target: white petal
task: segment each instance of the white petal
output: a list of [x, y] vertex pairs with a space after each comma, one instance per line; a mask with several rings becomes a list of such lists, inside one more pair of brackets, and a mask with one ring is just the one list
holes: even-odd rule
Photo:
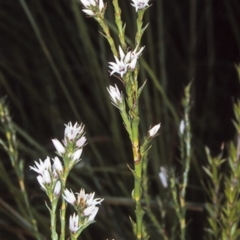
[[42, 176], [40, 174], [39, 176], [38, 174], [37, 179], [40, 185], [43, 189], [44, 190], [46, 191], [46, 187], [44, 185], [44, 181]]
[[54, 190], [54, 194], [55, 196], [59, 196], [59, 195], [61, 191], [61, 184], [60, 180], [58, 180], [55, 185]]
[[73, 205], [74, 205], [75, 201], [76, 203], [76, 198], [73, 192], [71, 191], [73, 190], [70, 191], [67, 189], [64, 190], [63, 198], [69, 203]]
[[[125, 58], [125, 54], [122, 49], [120, 45], [119, 47], [119, 52], [121, 61], [122, 60]], [[115, 59], [116, 59], [116, 58], [115, 57]]]
[[90, 16], [94, 16], [95, 14], [92, 10], [86, 9], [81, 10], [86, 13], [86, 14]]
[[167, 171], [165, 167], [160, 167], [159, 177], [162, 184], [164, 188], [167, 188], [168, 186], [168, 176]]
[[81, 138], [77, 140], [76, 145], [78, 148], [82, 148], [86, 143], [87, 140], [85, 136], [81, 137]]
[[79, 217], [78, 215], [74, 213], [73, 215], [70, 215], [69, 222], [69, 229], [72, 233], [76, 233], [79, 229], [80, 228], [79, 225]]
[[52, 141], [59, 155], [61, 155], [65, 153], [65, 149], [61, 142], [57, 139], [52, 139]]
[[54, 170], [56, 170], [60, 175], [63, 171], [63, 166], [59, 158], [58, 157], [54, 157], [56, 158], [53, 158], [54, 163], [53, 166]]
[[99, 0], [99, 4], [97, 5], [99, 5], [99, 9], [100, 11], [104, 8], [104, 4], [103, 0]]
[[185, 124], [184, 120], [181, 120], [179, 127], [179, 130], [181, 134], [183, 134], [185, 129]]
[[151, 128], [148, 132], [150, 137], [155, 137], [161, 125], [160, 123]]
[[77, 162], [80, 158], [82, 153], [82, 148], [77, 150], [72, 154], [72, 157], [71, 155], [72, 160]]

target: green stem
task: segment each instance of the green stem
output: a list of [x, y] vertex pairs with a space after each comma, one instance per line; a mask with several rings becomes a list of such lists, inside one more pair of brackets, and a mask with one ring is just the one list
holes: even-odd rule
[[[60, 211], [60, 217], [61, 227], [61, 231], [60, 240], [65, 240], [65, 234], [66, 218], [66, 208], [67, 204], [64, 198], [62, 196], [62, 203]], [[64, 190], [66, 186], [66, 183], [67, 177], [71, 168], [70, 166], [70, 168], [66, 168], [64, 173], [62, 177], [61, 176], [62, 190]], [[64, 159], [64, 163], [66, 164], [66, 162]]]
[[145, 10], [140, 10], [139, 12], [138, 10], [138, 15], [136, 23], [137, 25], [137, 32], [135, 38], [135, 46], [138, 46], [140, 44], [143, 32], [142, 31], [143, 21], [143, 17]]
[[62, 197], [62, 203], [60, 211], [60, 215], [61, 229], [61, 233], [60, 238], [61, 240], [65, 240], [65, 232], [66, 218], [65, 220], [66, 212], [66, 205], [67, 205], [65, 200]]
[[95, 18], [99, 23], [103, 30], [106, 38], [110, 46], [112, 52], [114, 56], [118, 57], [118, 51], [116, 49], [115, 44], [112, 37], [111, 37], [109, 28], [108, 26], [102, 17], [97, 17], [99, 18]]
[[58, 240], [58, 235], [56, 231], [56, 217], [57, 201], [55, 200], [51, 200], [51, 208], [50, 212], [51, 216], [51, 236], [52, 240]]
[[118, 3], [118, 0], [113, 0], [113, 4], [115, 12], [115, 22], [118, 28], [119, 36], [120, 43], [122, 48], [125, 50], [126, 50], [125, 33], [125, 27], [123, 27], [123, 23], [121, 19], [121, 10]]
[[191, 84], [189, 84], [186, 88], [185, 92], [184, 107], [184, 112], [185, 132], [185, 147], [186, 151], [185, 160], [185, 166], [183, 175], [183, 179], [182, 186], [180, 194], [180, 198], [181, 216], [180, 227], [181, 235], [181, 239], [184, 240], [185, 238], [185, 233], [186, 223], [185, 219], [186, 207], [185, 194], [186, 196], [186, 190], [188, 183], [188, 174], [190, 169], [191, 151], [191, 131], [189, 118], [190, 104], [190, 88]]
[[144, 209], [143, 211], [141, 204], [142, 190], [142, 162], [140, 161], [137, 165], [135, 162], [135, 174], [137, 174], [133, 177], [135, 177], [134, 182], [134, 198], [136, 206], [135, 212], [136, 218], [136, 234], [137, 240], [141, 240], [143, 239], [142, 232], [142, 225], [144, 213]]

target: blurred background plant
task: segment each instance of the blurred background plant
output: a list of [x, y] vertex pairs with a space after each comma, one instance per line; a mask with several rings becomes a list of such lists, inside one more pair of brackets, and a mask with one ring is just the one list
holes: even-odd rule
[[[109, 77], [107, 70], [107, 63], [113, 60], [105, 39], [97, 32], [98, 26], [93, 19], [86, 19], [79, 1], [75, 0], [50, 1], [44, 0], [29, 1], [25, 0], [0, 0], [0, 55], [0, 95], [6, 96], [13, 121], [12, 125], [17, 134], [18, 143], [16, 147], [18, 163], [25, 165], [20, 175], [5, 152], [1, 151], [1, 164], [0, 183], [0, 239], [35, 239], [33, 225], [27, 223], [26, 202], [6, 183], [6, 179], [14, 186], [18, 186], [19, 176], [24, 173], [24, 179], [30, 203], [34, 210], [33, 215], [37, 221], [42, 240], [50, 236], [48, 213], [44, 205], [45, 199], [44, 193], [40, 190], [34, 174], [28, 167], [35, 160], [54, 153], [50, 138], [61, 138], [63, 124], [70, 121], [85, 122], [89, 145], [84, 150], [82, 164], [72, 170], [69, 180], [69, 188], [77, 191], [81, 185], [88, 192], [95, 191], [98, 196], [105, 199], [94, 224], [84, 231], [81, 239], [134, 239], [128, 216], [133, 216], [134, 203], [129, 196], [134, 184], [128, 166], [131, 147], [117, 110], [111, 106], [106, 88], [110, 84], [118, 84], [118, 79]], [[159, 178], [160, 165], [173, 170], [177, 182], [182, 173], [182, 168], [179, 132], [179, 124], [183, 117], [184, 110], [181, 103], [184, 93], [184, 87], [192, 80], [190, 117], [192, 137], [192, 150], [188, 186], [186, 190], [186, 239], [203, 239], [205, 224], [209, 215], [204, 210], [204, 203], [210, 200], [201, 184], [207, 175], [201, 168], [210, 163], [205, 153], [205, 145], [210, 149], [212, 156], [217, 156], [221, 150], [222, 143], [234, 139], [236, 131], [232, 122], [234, 115], [233, 104], [239, 96], [239, 80], [234, 64], [240, 62], [240, 32], [238, 24], [240, 20], [239, 4], [238, 0], [191, 0], [169, 1], [157, 0], [150, 2], [154, 5], [146, 13], [144, 21], [150, 23], [143, 37], [142, 44], [148, 46], [141, 59], [140, 86], [146, 79], [148, 80], [141, 97], [141, 132], [147, 132], [149, 126], [161, 122], [161, 135], [154, 141], [146, 168], [146, 179], [145, 183], [148, 187], [146, 206], [150, 217], [146, 217], [146, 230], [152, 239], [171, 239], [175, 218], [175, 212], [169, 204], [170, 194], [168, 189], [164, 188]], [[118, 0], [122, 11], [123, 20], [127, 22], [126, 33], [129, 39], [134, 39], [135, 25], [134, 19], [135, 11], [128, 1]], [[111, 2], [107, 0], [108, 8], [106, 15], [111, 31], [116, 32]], [[1, 125], [1, 138], [6, 140], [4, 126]], [[230, 168], [223, 166], [220, 171], [227, 172]]]

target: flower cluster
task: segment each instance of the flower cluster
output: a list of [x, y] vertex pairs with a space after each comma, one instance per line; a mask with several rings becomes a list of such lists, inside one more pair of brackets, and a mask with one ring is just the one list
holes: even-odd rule
[[52, 165], [49, 157], [47, 157], [43, 162], [40, 158], [39, 162], [35, 161], [35, 166], [30, 166], [30, 169], [33, 170], [38, 173], [37, 179], [39, 183], [43, 190], [47, 192], [50, 191], [49, 193], [53, 192], [55, 196], [59, 196], [61, 189], [61, 183], [59, 179], [59, 177], [63, 171], [63, 167], [61, 162], [59, 158], [55, 157], [53, 160], [53, 165]]
[[42, 189], [46, 191], [48, 196], [52, 196], [52, 192], [55, 196], [59, 196], [61, 189], [61, 183], [60, 179], [63, 173], [66, 175], [75, 164], [80, 161], [83, 146], [86, 144], [86, 139], [84, 129], [84, 125], [76, 123], [73, 126], [70, 121], [65, 127], [64, 138], [62, 144], [58, 139], [53, 139], [52, 141], [56, 149], [58, 155], [62, 157], [64, 162], [64, 166], [59, 158], [57, 157], [52, 158], [52, 164], [49, 156], [43, 161], [39, 158], [39, 162], [35, 161], [35, 165], [30, 167], [30, 169], [38, 173], [37, 179]]
[[134, 7], [135, 7], [136, 12], [139, 10], [141, 10], [149, 6], [148, 2], [150, 1], [148, 0], [132, 0], [133, 3], [130, 4]]
[[137, 62], [138, 59], [142, 52], [144, 48], [145, 47], [140, 48], [139, 52], [138, 50], [137, 52], [138, 46], [136, 47], [134, 51], [130, 51], [125, 54], [120, 46], [119, 47], [119, 51], [120, 59], [118, 59], [115, 55], [114, 57], [116, 62], [109, 62], [109, 67], [111, 70], [110, 76], [111, 75], [113, 75], [115, 73], [119, 74], [122, 77], [129, 70], [134, 70], [136, 66]]
[[80, 125], [76, 122], [74, 126], [70, 121], [66, 126], [64, 136], [63, 143], [62, 143], [57, 139], [52, 139], [52, 141], [57, 151], [57, 154], [62, 157], [66, 156], [71, 159], [74, 164], [80, 161], [80, 159], [82, 152], [82, 148], [86, 143], [86, 139], [84, 129], [84, 125]]
[[[81, 227], [87, 226], [92, 223], [94, 222], [94, 220], [99, 208], [95, 205], [101, 204], [100, 203], [104, 200], [100, 198], [94, 198], [95, 193], [86, 194], [84, 189], [80, 189], [80, 193], [76, 193], [77, 197], [76, 197], [72, 191], [72, 190], [65, 189], [63, 194], [63, 198], [69, 203], [74, 206], [75, 210], [77, 211], [78, 215], [76, 215], [70, 216], [69, 224], [69, 228], [72, 233], [74, 233], [78, 231]], [[79, 220], [78, 224], [75, 223]]]
[[82, 10], [84, 11], [82, 12], [84, 12], [91, 17], [96, 16], [98, 14], [102, 13], [104, 10], [104, 5], [103, 0], [80, 0], [83, 5], [86, 8]]

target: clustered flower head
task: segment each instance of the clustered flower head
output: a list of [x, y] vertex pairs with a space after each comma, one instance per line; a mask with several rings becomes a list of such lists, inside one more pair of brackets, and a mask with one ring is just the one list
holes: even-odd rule
[[110, 76], [111, 75], [113, 75], [115, 73], [119, 74], [122, 77], [129, 70], [134, 70], [136, 66], [137, 62], [138, 59], [142, 52], [144, 48], [145, 47], [140, 48], [139, 52], [138, 50], [137, 52], [138, 46], [136, 47], [134, 51], [128, 51], [127, 54], [124, 53], [120, 45], [119, 47], [119, 51], [120, 59], [119, 59], [115, 56], [114, 55], [115, 61], [116, 62], [109, 62], [109, 67], [111, 70]]
[[149, 6], [148, 2], [150, 1], [148, 0], [132, 0], [131, 6], [132, 5], [134, 7], [135, 7], [136, 12], [139, 10], [143, 9]]
[[[94, 198], [95, 194], [94, 192], [89, 194], [86, 194], [84, 189], [81, 189], [79, 193], [76, 193], [77, 197], [75, 195], [72, 191], [72, 190], [65, 189], [63, 194], [63, 198], [69, 203], [74, 206], [75, 209], [80, 217], [81, 222], [80, 225], [88, 225], [94, 222], [95, 217], [99, 209], [96, 205], [100, 204], [103, 200], [104, 199], [98, 198]], [[69, 228], [71, 232], [75, 232], [73, 231], [74, 221], [74, 216], [70, 217], [70, 223]]]
[[86, 144], [86, 140], [84, 128], [84, 125], [76, 123], [74, 125], [70, 122], [65, 125], [64, 138], [62, 144], [58, 139], [53, 139], [52, 141], [56, 149], [58, 155], [62, 157], [64, 162], [64, 167], [61, 161], [57, 156], [51, 159], [48, 157], [43, 161], [39, 158], [39, 162], [35, 161], [35, 165], [30, 167], [30, 169], [38, 173], [37, 179], [39, 183], [43, 190], [47, 192], [48, 195], [53, 193], [54, 195], [58, 197], [61, 191], [61, 183], [60, 179], [63, 173], [65, 168], [71, 169], [76, 163], [80, 161], [83, 146]]
[[86, 8], [82, 10], [84, 11], [82, 12], [84, 12], [91, 17], [96, 16], [98, 14], [102, 13], [104, 9], [104, 5], [103, 0], [80, 0], [83, 5]]
[[82, 153], [82, 147], [86, 144], [86, 140], [87, 140], [85, 136], [84, 125], [82, 124], [80, 125], [76, 122], [73, 126], [71, 122], [64, 126], [66, 126], [64, 134], [63, 144], [57, 139], [52, 139], [52, 141], [57, 151], [57, 154], [62, 157], [66, 154], [68, 158], [71, 158], [74, 163], [80, 162], [80, 158]]
[[43, 190], [47, 192], [49, 188], [51, 190], [52, 189], [55, 196], [59, 196], [61, 189], [61, 184], [59, 180], [60, 174], [62, 173], [63, 169], [62, 163], [58, 157], [56, 157], [52, 159], [54, 163], [52, 164], [51, 165], [51, 161], [49, 157], [48, 157], [43, 161], [39, 158], [39, 162], [35, 161], [35, 166], [30, 166], [30, 169], [33, 170], [38, 173], [37, 179], [39, 183]]

